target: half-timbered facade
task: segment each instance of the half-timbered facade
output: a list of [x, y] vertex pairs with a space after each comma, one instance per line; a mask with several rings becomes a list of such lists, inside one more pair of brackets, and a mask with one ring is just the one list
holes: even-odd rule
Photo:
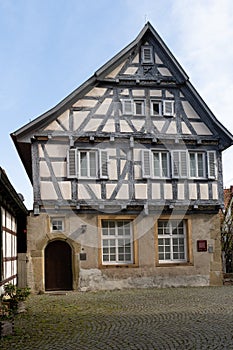
[[151, 25], [147, 23], [136, 39], [102, 67], [87, 81], [52, 109], [15, 132], [12, 136], [22, 161], [33, 184], [34, 196], [34, 210], [28, 223], [28, 275], [33, 290], [78, 289], [84, 290], [147, 286], [204, 285], [222, 284], [222, 278], [219, 210], [223, 204], [221, 152], [232, 144], [232, 136], [214, 116], [191, 84], [187, 75]]
[[0, 295], [3, 290], [3, 286], [7, 283], [17, 284], [20, 286], [26, 286], [26, 263], [23, 265], [22, 260], [26, 262], [26, 218], [28, 214], [28, 212], [22, 201], [22, 196], [18, 195], [9, 180], [4, 170], [0, 167]]

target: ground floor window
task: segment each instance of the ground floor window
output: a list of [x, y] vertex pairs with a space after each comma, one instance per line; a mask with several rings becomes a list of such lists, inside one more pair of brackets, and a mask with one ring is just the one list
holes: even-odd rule
[[186, 220], [158, 220], [158, 251], [159, 263], [185, 262], [187, 262], [187, 225]]
[[101, 256], [103, 265], [134, 264], [134, 253], [133, 230], [133, 224], [131, 220], [121, 219], [122, 220], [104, 219], [101, 222]]

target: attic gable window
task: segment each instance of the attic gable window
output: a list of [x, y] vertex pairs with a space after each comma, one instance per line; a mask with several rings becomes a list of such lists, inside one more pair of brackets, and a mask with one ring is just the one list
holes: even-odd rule
[[74, 148], [68, 150], [67, 155], [67, 178], [92, 179], [98, 179], [96, 178], [104, 179], [108, 179], [108, 155], [106, 151], [102, 150], [87, 150]]
[[174, 116], [174, 101], [164, 100], [163, 103], [163, 115], [166, 116]]
[[123, 114], [128, 115], [145, 115], [145, 101], [143, 100], [138, 100], [140, 99], [135, 100], [131, 99], [126, 99], [122, 100], [122, 106]]
[[154, 63], [153, 56], [153, 47], [148, 45], [149, 46], [142, 46], [141, 51], [141, 58], [142, 64], [152, 64]]
[[161, 116], [162, 114], [162, 105], [160, 101], [152, 100], [151, 103], [151, 115], [156, 116]]

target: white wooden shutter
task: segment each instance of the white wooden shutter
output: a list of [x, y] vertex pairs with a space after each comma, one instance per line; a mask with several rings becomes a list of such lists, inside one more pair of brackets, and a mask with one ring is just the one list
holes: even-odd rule
[[143, 46], [142, 49], [142, 63], [147, 63], [152, 64], [153, 62], [153, 50], [152, 46]]
[[173, 151], [172, 154], [172, 177], [179, 177], [179, 151]]
[[133, 114], [133, 100], [129, 99], [126, 99], [122, 101], [123, 109], [123, 114]]
[[187, 152], [185, 151], [173, 151], [172, 154], [172, 176], [175, 177], [179, 177], [184, 178], [188, 176], [187, 159]]
[[147, 178], [151, 177], [151, 151], [149, 150], [143, 150], [141, 151], [142, 163], [142, 176], [143, 178]]
[[67, 152], [67, 177], [70, 178], [76, 178], [78, 175], [77, 153], [77, 149], [69, 149]]
[[180, 154], [180, 177], [186, 177], [188, 176], [187, 167], [187, 152], [185, 151], [181, 151]]
[[101, 150], [99, 152], [99, 174], [100, 178], [108, 179], [108, 155], [107, 151]]
[[165, 101], [167, 100], [163, 101], [163, 115], [168, 116], [173, 116], [174, 114], [174, 101]]
[[217, 177], [217, 171], [216, 156], [216, 152], [214, 151], [208, 151], [207, 154], [208, 170], [208, 177], [211, 179], [216, 179]]

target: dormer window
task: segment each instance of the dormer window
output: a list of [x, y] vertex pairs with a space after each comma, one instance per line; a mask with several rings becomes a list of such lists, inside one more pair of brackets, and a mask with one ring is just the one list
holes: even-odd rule
[[148, 45], [149, 46], [142, 46], [141, 51], [141, 56], [142, 64], [152, 64], [154, 63], [153, 58], [153, 47]]

